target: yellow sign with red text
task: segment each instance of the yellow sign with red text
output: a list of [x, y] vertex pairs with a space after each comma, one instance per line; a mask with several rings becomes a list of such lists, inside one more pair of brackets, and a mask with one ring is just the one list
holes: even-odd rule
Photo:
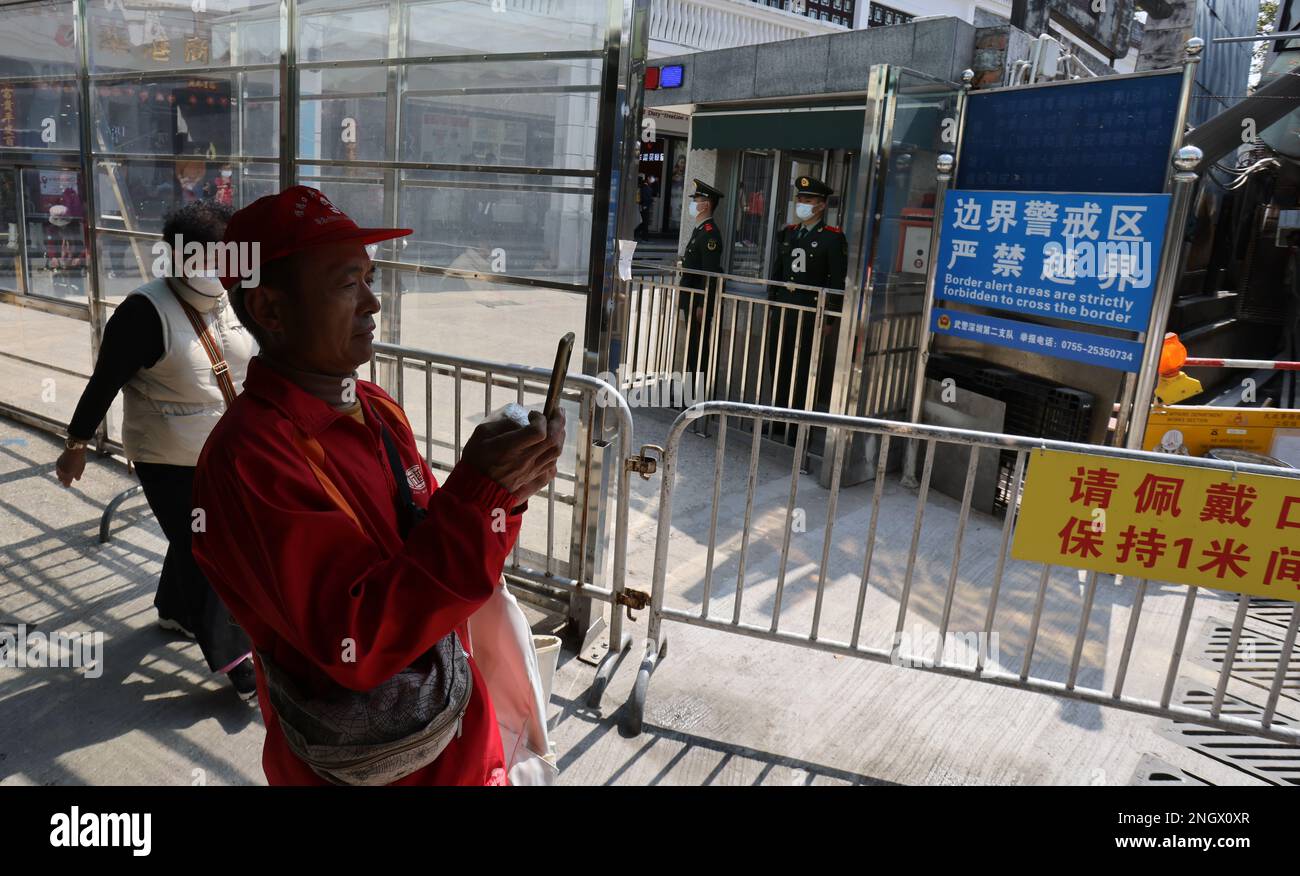
[[1018, 559], [1300, 602], [1300, 480], [1050, 451], [1032, 452], [1013, 543], [1013, 557]]

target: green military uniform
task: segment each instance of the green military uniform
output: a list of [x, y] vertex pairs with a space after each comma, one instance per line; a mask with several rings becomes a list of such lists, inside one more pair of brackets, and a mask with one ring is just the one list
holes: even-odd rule
[[[811, 227], [801, 223], [788, 225], [778, 233], [772, 280], [826, 288], [841, 293], [846, 279], [848, 250], [846, 237], [838, 227], [826, 225], [824, 215]], [[816, 318], [813, 312], [785, 311], [783, 333], [780, 324], [781, 309], [774, 309], [769, 317], [769, 362], [773, 375], [773, 405], [806, 408], [808, 375], [811, 366]], [[824, 332], [825, 343], [819, 368], [818, 388], [813, 407], [825, 409], [829, 400], [834, 367], [838, 325], [838, 318], [826, 318]], [[773, 285], [769, 294], [771, 301], [815, 307], [819, 295], [811, 290], [793, 290]], [[828, 198], [833, 190], [820, 180], [806, 176], [796, 179], [796, 193]], [[797, 349], [795, 343], [796, 330], [799, 335]]]
[[[689, 273], [692, 269], [718, 273], [722, 272], [723, 238], [717, 224], [711, 216], [694, 227], [681, 259], [682, 275], [680, 284], [683, 290], [690, 289], [708, 290], [704, 296], [683, 291], [678, 300], [678, 310], [685, 317], [687, 326], [685, 371], [696, 371], [698, 355], [703, 347], [703, 360], [707, 365], [709, 333], [718, 283], [715, 279], [711, 285], [707, 276]], [[706, 196], [719, 200], [723, 197], [722, 192], [695, 178], [696, 191], [693, 196]], [[697, 312], [703, 304], [703, 315]]]
[[[801, 223], [788, 225], [778, 234], [776, 256], [771, 279], [842, 291], [847, 271], [847, 240], [840, 228], [825, 224], [824, 213], [817, 224], [810, 228]], [[778, 289], [774, 291], [783, 297], [773, 299], [791, 303], [816, 304], [816, 294], [803, 290]], [[808, 177], [799, 179], [798, 194], [813, 194], [825, 198], [833, 191], [822, 182]]]

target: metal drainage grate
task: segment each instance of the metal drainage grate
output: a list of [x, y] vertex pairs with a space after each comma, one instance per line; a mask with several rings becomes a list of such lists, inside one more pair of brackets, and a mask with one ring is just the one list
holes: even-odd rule
[[[1188, 723], [1175, 721], [1159, 728], [1161, 734], [1212, 760], [1250, 775], [1271, 785], [1300, 787], [1300, 746]], [[1184, 706], [1208, 712], [1214, 700], [1214, 691], [1200, 683], [1181, 679], [1182, 694], [1177, 698]], [[1263, 702], [1255, 702], [1230, 694], [1225, 694], [1222, 710], [1223, 715], [1259, 720], [1264, 711]], [[1274, 716], [1274, 726], [1292, 727], [1300, 723], [1294, 715], [1285, 713], [1279, 707]]]
[[[1279, 612], [1285, 615], [1278, 623], [1272, 620], [1274, 610], [1272, 606], [1256, 606], [1253, 601], [1243, 625], [1230, 671], [1230, 677], [1268, 692], [1272, 686], [1281, 655], [1287, 625], [1290, 621], [1291, 607]], [[1192, 662], [1211, 668], [1217, 678], [1226, 655], [1231, 635], [1231, 623], [1216, 619], [1209, 619], [1202, 630], [1198, 642], [1198, 655]], [[1294, 660], [1294, 653], [1288, 663], [1280, 695], [1300, 703], [1300, 661]], [[1283, 603], [1290, 607], [1294, 603]]]
[[1129, 784], [1137, 786], [1207, 786], [1213, 783], [1188, 771], [1180, 769], [1153, 755], [1145, 754], [1141, 759]]
[[1264, 599], [1257, 597], [1252, 597], [1248, 617], [1275, 625], [1286, 631], [1297, 603], [1285, 600]]

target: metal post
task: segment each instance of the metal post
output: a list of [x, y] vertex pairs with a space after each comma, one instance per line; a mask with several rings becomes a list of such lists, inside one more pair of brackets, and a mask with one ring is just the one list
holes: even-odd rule
[[297, 20], [296, 0], [281, 0], [280, 6], [281, 48], [279, 66], [280, 79], [279, 134], [279, 180], [281, 190], [296, 184], [296, 164], [298, 145], [299, 86], [296, 54]]
[[[99, 286], [98, 237], [96, 231], [98, 215], [98, 200], [96, 196], [96, 169], [92, 144], [96, 128], [92, 114], [94, 110], [93, 96], [90, 82], [89, 17], [89, 0], [78, 0], [73, 8], [78, 54], [78, 91], [80, 100], [79, 125], [81, 184], [83, 215], [82, 233], [86, 248], [86, 294], [91, 334], [92, 361], [97, 361], [106, 321], [104, 316]], [[26, 259], [26, 204], [20, 200], [19, 224], [22, 229], [20, 261]], [[107, 418], [96, 427], [95, 440], [100, 450], [107, 437]], [[22, 173], [18, 173], [19, 193], [23, 190]]]
[[1137, 380], [1130, 424], [1125, 446], [1131, 449], [1141, 449], [1150, 407], [1157, 381], [1159, 360], [1169, 311], [1176, 291], [1182, 263], [1183, 243], [1187, 218], [1197, 180], [1195, 169], [1201, 162], [1203, 155], [1201, 150], [1190, 145], [1179, 149], [1173, 163], [1178, 172], [1174, 176], [1172, 198], [1159, 275], [1146, 335], [1146, 342], [1141, 369]]
[[[937, 175], [936, 195], [925, 290], [921, 314], [909, 422], [919, 424], [922, 414], [929, 349], [932, 334], [930, 329], [939, 257], [939, 245], [945, 213], [946, 194], [951, 183], [955, 160], [953, 154], [943, 153], [936, 160]], [[917, 442], [913, 440], [906, 445], [902, 480], [905, 486], [916, 487], [915, 469], [917, 454]]]
[[[897, 78], [896, 68], [885, 63], [870, 67], [867, 85], [867, 108], [853, 191], [859, 198], [845, 206], [844, 226], [852, 229], [837, 344], [838, 354], [832, 378], [830, 411], [849, 415], [858, 413], [866, 382], [875, 376], [865, 359], [860, 366], [855, 356], [870, 357], [865, 345], [860, 350], [854, 342], [860, 332], [864, 337], [869, 334], [873, 278], [871, 268], [878, 238], [876, 218], [883, 207], [885, 170], [889, 160], [890, 135]], [[823, 459], [848, 459], [852, 469], [855, 454], [836, 449], [837, 443], [851, 440], [853, 436], [841, 430], [828, 431], [823, 450]], [[831, 471], [823, 464], [818, 479], [820, 485], [829, 489]], [[858, 482], [858, 472], [852, 472], [845, 482], [850, 485]], [[855, 377], [855, 367], [861, 370]]]
[[[1166, 175], [1164, 191], [1169, 194], [1173, 181], [1172, 174], [1178, 153], [1182, 145], [1196, 72], [1204, 46], [1204, 40], [1194, 37], [1185, 42], [1184, 66], [1169, 155], [1170, 167]], [[1120, 393], [1113, 441], [1118, 445], [1124, 441], [1136, 400], [1143, 397], [1136, 392], [1137, 385], [1135, 375], [1130, 372], [1125, 374]], [[1138, 339], [1145, 342], [1149, 335]]]
[[[630, 239], [633, 224], [626, 208], [635, 197], [636, 177], [632, 157], [637, 146], [644, 93], [642, 84], [649, 37], [649, 0], [608, 0], [599, 107], [600, 119], [597, 147], [598, 160], [592, 211], [593, 217], [587, 279], [588, 293], [582, 373], [593, 374], [618, 364], [609, 361], [617, 285], [618, 239]], [[578, 423], [574, 513], [586, 531], [572, 533], [569, 556], [579, 584], [598, 585], [605, 574], [603, 553], [610, 465], [623, 466], [623, 459], [608, 460], [603, 406], [594, 404]], [[580, 642], [580, 659], [597, 664], [609, 645], [603, 611], [592, 599], [575, 594], [570, 604], [569, 633]]]
[[[399, 162], [401, 96], [405, 78], [405, 66], [390, 62], [386, 70], [385, 159]], [[401, 344], [402, 300], [403, 277], [397, 268], [388, 268], [383, 271], [381, 292], [382, 308], [380, 335], [382, 342]], [[383, 205], [385, 221], [390, 227], [400, 227], [401, 170], [389, 168], [383, 171], [384, 200]], [[400, 59], [404, 50], [403, 11], [401, 4], [390, 0], [388, 8], [388, 27], [387, 58]], [[379, 384], [391, 392], [399, 385], [403, 376], [399, 371], [403, 366], [398, 358], [380, 362]], [[402, 261], [400, 250], [402, 243], [399, 239], [382, 245], [392, 247], [392, 259]]]
[[[1184, 65], [1174, 129], [1171, 141], [1171, 164], [1184, 140], [1197, 69], [1204, 49], [1204, 40], [1198, 37], [1192, 37], [1186, 41], [1184, 48]], [[1166, 175], [1166, 191], [1171, 183], [1172, 167]]]

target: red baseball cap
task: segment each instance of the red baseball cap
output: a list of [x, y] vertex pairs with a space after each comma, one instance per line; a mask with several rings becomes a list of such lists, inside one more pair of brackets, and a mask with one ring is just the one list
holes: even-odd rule
[[[317, 189], [300, 185], [288, 188], [277, 194], [262, 197], [234, 213], [227, 225], [222, 243], [242, 245], [257, 244], [251, 254], [258, 267], [302, 250], [327, 244], [350, 243], [370, 244], [412, 234], [412, 228], [361, 228], [345, 213], [334, 205]], [[251, 267], [242, 253], [223, 273], [221, 280], [223, 286], [228, 290], [245, 278], [239, 274], [240, 262], [246, 267]]]

